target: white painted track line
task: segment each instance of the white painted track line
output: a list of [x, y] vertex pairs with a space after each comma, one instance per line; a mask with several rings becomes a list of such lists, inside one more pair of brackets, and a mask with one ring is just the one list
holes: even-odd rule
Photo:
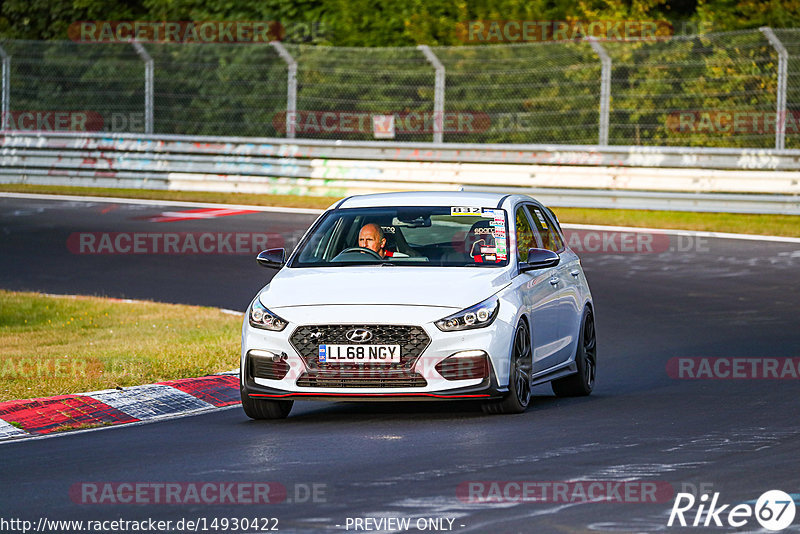
[[[230, 204], [141, 199], [46, 194], [0, 192], [0, 198], [12, 198], [88, 202], [104, 202], [122, 204], [154, 205], [156, 206], [171, 205], [196, 208], [220, 208], [250, 210], [266, 212], [320, 215], [324, 210], [316, 209]], [[702, 231], [696, 231], [673, 229], [662, 229], [638, 227], [575, 224], [563, 223], [562, 228], [609, 231], [618, 232], [648, 232], [664, 234], [712, 238], [791, 243], [800, 243], [800, 238], [791, 237]]]

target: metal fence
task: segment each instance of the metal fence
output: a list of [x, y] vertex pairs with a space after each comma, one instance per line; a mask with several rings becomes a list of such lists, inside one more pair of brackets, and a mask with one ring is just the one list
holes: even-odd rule
[[[382, 138], [409, 142], [689, 146], [765, 148], [800, 148], [800, 29], [763, 29], [676, 37], [653, 41], [619, 42], [588, 41], [446, 47], [352, 48], [281, 44], [174, 44], [1, 41], [3, 129], [7, 130], [66, 130], [221, 136], [290, 137], [314, 139], [371, 140]], [[72, 113], [54, 127], [53, 113]]]

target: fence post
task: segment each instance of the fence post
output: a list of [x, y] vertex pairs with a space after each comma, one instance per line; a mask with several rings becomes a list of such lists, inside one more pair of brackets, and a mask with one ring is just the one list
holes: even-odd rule
[[438, 58], [433, 52], [428, 45], [418, 45], [418, 48], [423, 54], [435, 70], [434, 103], [434, 128], [433, 143], [442, 143], [443, 141], [445, 95], [445, 68]]
[[287, 91], [286, 128], [286, 138], [295, 138], [296, 122], [297, 77], [297, 63], [280, 41], [271, 41], [270, 44], [285, 62], [288, 68]]
[[6, 52], [2, 46], [0, 46], [0, 58], [2, 62], [2, 86], [0, 100], [1, 101], [0, 108], [1, 112], [0, 119], [3, 122], [0, 125], [0, 129], [5, 130], [8, 123], [10, 110], [10, 62], [11, 58]]
[[776, 123], [775, 149], [785, 149], [786, 111], [787, 87], [788, 53], [786, 49], [770, 27], [759, 28], [776, 51], [779, 57], [777, 86]]
[[145, 134], [153, 134], [153, 108], [154, 104], [153, 99], [154, 69], [154, 63], [152, 58], [140, 42], [132, 41], [132, 44], [138, 55], [142, 58], [145, 63]]
[[599, 121], [599, 146], [608, 146], [609, 130], [610, 96], [610, 89], [612, 60], [600, 43], [594, 37], [587, 37], [589, 43], [593, 50], [600, 58], [602, 67], [601, 74], [600, 100]]

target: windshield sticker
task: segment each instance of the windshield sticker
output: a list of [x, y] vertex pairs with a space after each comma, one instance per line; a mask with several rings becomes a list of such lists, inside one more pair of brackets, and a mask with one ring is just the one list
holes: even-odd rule
[[494, 218], [495, 216], [495, 210], [490, 208], [483, 208], [482, 212], [482, 216], [488, 218]]
[[494, 247], [482, 247], [480, 248], [481, 254], [495, 254], [496, 252], [496, 248]]
[[538, 209], [534, 208], [533, 210], [535, 213], [541, 225], [542, 230], [543, 229], [548, 229], [547, 223], [546, 222], [542, 214]]
[[505, 211], [497, 209], [494, 213], [494, 218], [492, 222], [492, 225], [494, 232], [496, 248], [496, 258], [501, 261], [507, 259], [506, 237], [505, 228]]
[[478, 207], [459, 207], [451, 207], [451, 216], [482, 216], [482, 209]]

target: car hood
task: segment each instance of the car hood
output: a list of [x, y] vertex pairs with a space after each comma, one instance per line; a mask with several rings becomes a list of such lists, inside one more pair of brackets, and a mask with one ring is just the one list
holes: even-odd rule
[[262, 291], [259, 296], [262, 304], [271, 309], [300, 306], [327, 305], [414, 305], [444, 307], [462, 309], [482, 301], [495, 293], [510, 282], [510, 277], [507, 269], [460, 267], [375, 267], [360, 266], [350, 267], [282, 269]]

